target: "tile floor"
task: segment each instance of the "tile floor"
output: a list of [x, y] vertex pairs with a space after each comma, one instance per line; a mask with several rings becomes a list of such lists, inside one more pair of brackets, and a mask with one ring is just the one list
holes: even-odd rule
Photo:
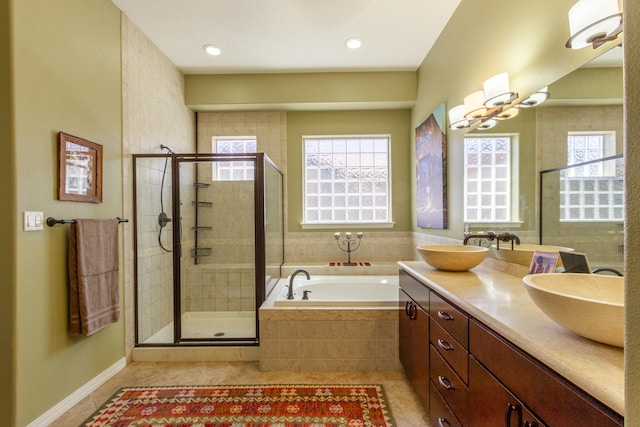
[[259, 371], [257, 362], [132, 362], [128, 366], [54, 422], [50, 427], [66, 427], [79, 426], [121, 387], [132, 386], [203, 385], [246, 384], [262, 383], [267, 384], [355, 384], [360, 383], [383, 384], [396, 427], [427, 427], [431, 426], [403, 373], [398, 371], [382, 372], [265, 372]]

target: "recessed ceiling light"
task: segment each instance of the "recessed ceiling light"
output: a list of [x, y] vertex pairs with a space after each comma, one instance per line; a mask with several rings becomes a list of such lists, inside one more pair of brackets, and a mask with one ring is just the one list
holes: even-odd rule
[[212, 56], [219, 56], [222, 52], [220, 48], [214, 45], [210, 44], [207, 44], [203, 46], [203, 50], [208, 54]]
[[361, 47], [362, 43], [361, 39], [360, 39], [356, 37], [352, 37], [354, 38], [350, 38], [345, 41], [345, 45], [350, 49], [357, 49]]

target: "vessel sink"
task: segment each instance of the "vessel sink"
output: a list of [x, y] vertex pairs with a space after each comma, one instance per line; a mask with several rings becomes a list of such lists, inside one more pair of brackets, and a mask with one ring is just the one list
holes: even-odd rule
[[579, 335], [592, 340], [619, 347], [624, 347], [624, 277], [574, 273], [546, 273], [524, 276], [523, 281], [530, 297], [543, 313], [555, 322]]
[[[513, 245], [513, 251], [511, 248], [511, 242], [500, 243], [500, 249], [498, 250], [496, 245], [492, 245], [493, 252], [498, 259], [526, 266], [530, 266], [533, 255], [535, 251], [541, 251], [558, 253], [559, 252], [572, 252], [575, 250], [571, 248], [549, 245], [527, 244]], [[558, 267], [562, 265], [561, 259], [558, 259]]]
[[459, 272], [460, 271], [466, 271], [480, 264], [487, 256], [489, 249], [484, 247], [463, 245], [423, 245], [417, 247], [417, 251], [425, 262], [438, 270]]

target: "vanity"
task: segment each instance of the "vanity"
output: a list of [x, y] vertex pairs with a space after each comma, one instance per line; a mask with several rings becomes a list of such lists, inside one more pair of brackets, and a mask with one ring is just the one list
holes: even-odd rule
[[400, 279], [399, 319], [400, 335], [400, 358], [408, 378], [435, 427], [465, 426], [523, 426], [530, 427], [553, 426], [621, 426], [624, 422], [624, 353], [622, 348], [601, 344], [576, 335], [548, 319], [530, 299], [520, 277], [499, 272], [482, 265], [466, 272], [446, 272], [437, 270], [421, 261], [398, 262]]

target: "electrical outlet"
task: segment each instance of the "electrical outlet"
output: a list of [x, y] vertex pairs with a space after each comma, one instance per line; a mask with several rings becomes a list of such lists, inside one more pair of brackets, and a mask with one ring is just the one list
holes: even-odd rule
[[44, 222], [44, 216], [43, 212], [25, 211], [24, 214], [24, 231], [42, 231]]

